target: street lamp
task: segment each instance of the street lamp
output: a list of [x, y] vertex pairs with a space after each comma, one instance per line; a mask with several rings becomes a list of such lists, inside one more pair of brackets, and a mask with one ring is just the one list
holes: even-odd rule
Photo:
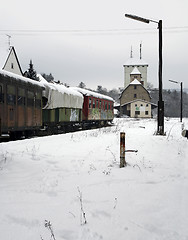
[[159, 68], [158, 72], [159, 84], [159, 92], [158, 109], [158, 121], [157, 130], [157, 134], [162, 135], [164, 135], [164, 102], [162, 98], [162, 20], [157, 21], [159, 22], [153, 20], [147, 19], [133, 15], [127, 14], [125, 14], [125, 18], [126, 17], [136, 20], [146, 23], [148, 23], [153, 22], [158, 24], [159, 34]]
[[183, 112], [183, 83], [182, 82], [178, 82], [173, 80], [168, 80], [173, 83], [180, 84], [181, 90], [180, 105], [180, 122], [182, 122]]

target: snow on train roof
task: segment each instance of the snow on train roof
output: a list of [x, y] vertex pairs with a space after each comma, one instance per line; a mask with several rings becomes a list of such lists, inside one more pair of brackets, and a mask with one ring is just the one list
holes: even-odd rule
[[43, 83], [39, 82], [40, 81], [33, 80], [29, 78], [24, 77], [14, 73], [9, 72], [5, 70], [0, 70], [0, 74], [6, 76], [11, 77], [18, 80], [25, 82], [30, 83], [34, 85], [36, 85], [40, 87], [44, 87]]
[[47, 109], [51, 109], [63, 107], [70, 108], [82, 108], [83, 104], [83, 95], [77, 91], [76, 91], [61, 84], [54, 83], [50, 83], [45, 80], [40, 74], [37, 74], [37, 78], [38, 76], [40, 81], [45, 86], [45, 90], [43, 92], [43, 96], [44, 96], [49, 100], [44, 108]]
[[73, 89], [81, 93], [86, 96], [92, 96], [98, 98], [105, 99], [111, 101], [115, 102], [114, 101], [114, 99], [106, 95], [105, 95], [91, 91], [83, 88], [75, 87], [70, 87]]

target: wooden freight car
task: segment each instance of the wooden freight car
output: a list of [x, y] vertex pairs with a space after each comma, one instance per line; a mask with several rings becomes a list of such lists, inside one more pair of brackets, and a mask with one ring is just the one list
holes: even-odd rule
[[19, 138], [23, 135], [27, 135], [34, 132], [34, 131], [39, 129], [42, 125], [42, 107], [41, 109], [42, 101], [42, 95], [43, 85], [37, 81], [32, 80], [9, 72], [2, 70], [0, 70], [0, 137], [6, 136]]

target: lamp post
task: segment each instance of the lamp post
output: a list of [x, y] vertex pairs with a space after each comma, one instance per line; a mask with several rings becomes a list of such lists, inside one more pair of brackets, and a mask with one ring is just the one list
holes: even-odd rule
[[146, 23], [148, 23], [153, 22], [158, 24], [159, 34], [159, 67], [158, 71], [159, 87], [159, 94], [158, 107], [157, 130], [157, 134], [160, 135], [164, 135], [164, 102], [162, 98], [162, 20], [157, 21], [159, 22], [152, 20], [143, 18], [138, 16], [127, 14], [125, 14], [125, 18], [126, 17], [136, 20]]
[[179, 82], [172, 80], [168, 80], [173, 83], [180, 84], [181, 91], [180, 104], [180, 122], [182, 122], [183, 114], [183, 82]]

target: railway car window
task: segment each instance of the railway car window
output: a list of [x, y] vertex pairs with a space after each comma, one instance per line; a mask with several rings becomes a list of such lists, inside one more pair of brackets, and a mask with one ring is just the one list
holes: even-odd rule
[[98, 105], [99, 102], [97, 98], [96, 103], [96, 108], [100, 107]]
[[41, 93], [40, 92], [36, 92], [36, 107], [41, 107]]
[[109, 111], [111, 109], [111, 105], [109, 101], [108, 106]]
[[25, 105], [25, 89], [21, 88], [18, 88], [18, 94], [17, 101], [18, 105]]
[[102, 103], [100, 99], [99, 106], [100, 110], [101, 108], [101, 103]]
[[95, 108], [95, 99], [93, 99], [93, 108]]
[[15, 105], [16, 101], [16, 90], [15, 86], [9, 85], [7, 85], [7, 103], [10, 105]]
[[89, 98], [89, 108], [91, 108], [91, 98]]
[[103, 103], [101, 105], [101, 109], [104, 109], [104, 101], [100, 102]]
[[27, 101], [27, 105], [30, 106], [34, 106], [34, 92], [28, 91]]
[[0, 86], [0, 102], [4, 102], [4, 98], [3, 89], [1, 85]]
[[105, 102], [105, 110], [107, 110], [107, 102]]

